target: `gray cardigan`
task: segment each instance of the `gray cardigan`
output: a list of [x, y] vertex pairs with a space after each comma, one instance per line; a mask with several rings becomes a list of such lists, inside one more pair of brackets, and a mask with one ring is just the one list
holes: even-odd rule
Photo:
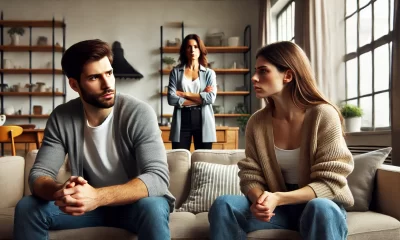
[[[208, 86], [213, 86], [213, 91], [208, 93], [204, 92], [200, 92], [200, 96], [202, 99], [202, 134], [203, 142], [216, 142], [216, 133], [214, 111], [213, 113], [212, 105], [215, 101], [217, 93], [216, 80], [216, 75], [214, 70], [204, 67], [200, 65], [199, 77], [200, 83], [200, 87], [201, 91], [202, 91]], [[175, 142], [180, 142], [181, 116], [181, 111], [182, 105], [185, 99], [176, 95], [176, 91], [182, 91], [182, 80], [184, 73], [184, 65], [174, 68], [171, 72], [169, 77], [168, 96], [168, 104], [175, 107], [174, 108], [173, 116], [170, 134], [170, 141]]]
[[[169, 201], [172, 212], [175, 198], [168, 192], [169, 180], [169, 174], [165, 149], [161, 136], [155, 112], [149, 105], [131, 96], [117, 93], [115, 103], [113, 110], [115, 139], [119, 157], [123, 156], [121, 161], [129, 179], [138, 178], [142, 180], [147, 188], [149, 196], [165, 196]], [[83, 166], [84, 112], [83, 105], [79, 97], [59, 106], [53, 110], [45, 128], [43, 142], [29, 176], [29, 182], [32, 193], [33, 191], [33, 184], [36, 179], [41, 176], [49, 176], [55, 179], [67, 153], [70, 163], [72, 175], [85, 177], [85, 172]]]

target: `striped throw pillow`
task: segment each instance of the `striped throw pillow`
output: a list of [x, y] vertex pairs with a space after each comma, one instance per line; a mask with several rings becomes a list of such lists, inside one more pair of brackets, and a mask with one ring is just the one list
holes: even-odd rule
[[203, 162], [194, 162], [192, 167], [191, 184], [191, 190], [187, 199], [177, 211], [180, 212], [190, 212], [195, 213], [204, 212], [208, 212], [213, 202], [218, 196], [225, 195], [243, 195], [240, 190], [238, 173], [239, 169], [237, 165], [226, 165]]

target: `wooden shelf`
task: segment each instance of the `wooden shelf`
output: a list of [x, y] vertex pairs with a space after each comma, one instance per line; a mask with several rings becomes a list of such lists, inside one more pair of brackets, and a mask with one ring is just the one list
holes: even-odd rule
[[[218, 91], [217, 93], [217, 97], [218, 95], [222, 96], [220, 95], [231, 96], [245, 96], [250, 94], [250, 92], [248, 91], [228, 91], [226, 92], [222, 91]], [[164, 96], [167, 96], [167, 92], [162, 92], [163, 97]]]
[[[30, 73], [35, 74], [53, 74], [53, 69], [0, 69], [1, 74], [2, 73], [9, 74], [26, 74]], [[55, 69], [55, 74], [63, 74], [63, 73], [61, 69]]]
[[[53, 96], [53, 92], [0, 92], [0, 96]], [[61, 92], [54, 92], [54, 96], [64, 96], [65, 94]]]
[[[243, 117], [250, 116], [250, 114], [214, 114], [215, 117]], [[169, 118], [167, 117], [172, 117], [172, 114], [162, 114], [162, 117]]]
[[[222, 46], [216, 47], [206, 46], [208, 53], [244, 53], [249, 51], [249, 47], [245, 46], [232, 47], [226, 46]], [[180, 47], [162, 47], [161, 50], [164, 53], [179, 53], [180, 49]]]
[[[2, 45], [0, 45], [0, 51], [17, 52], [26, 52], [30, 51], [35, 52], [53, 52], [53, 46], [30, 46], [26, 45], [22, 46]], [[59, 46], [55, 46], [54, 49], [55, 52], [63, 52], [63, 47]]]
[[[53, 21], [39, 20], [25, 21], [27, 20], [0, 20], [0, 26], [9, 27], [53, 27]], [[54, 27], [59, 28], [61, 28], [65, 26], [65, 23], [61, 21], [54, 21]]]
[[220, 47], [206, 47], [208, 53], [245, 53], [249, 51], [249, 47], [245, 46], [230, 47], [228, 46], [222, 46]]
[[[216, 74], [245, 74], [250, 72], [249, 69], [212, 69], [214, 70]], [[163, 70], [159, 70], [159, 72], [165, 75], [169, 75], [171, 71], [172, 70], [166, 69], [161, 69]]]
[[6, 115], [7, 120], [8, 119], [15, 118], [39, 118], [44, 119], [49, 117], [51, 115], [45, 114], [47, 115]]

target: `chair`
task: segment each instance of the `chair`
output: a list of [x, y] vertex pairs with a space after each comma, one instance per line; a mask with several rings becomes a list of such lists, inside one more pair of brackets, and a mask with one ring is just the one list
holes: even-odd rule
[[23, 128], [19, 126], [0, 126], [0, 142], [3, 143], [7, 143], [11, 142], [11, 146], [12, 156], [16, 156], [16, 152], [15, 147], [14, 138], [22, 134], [23, 130]]

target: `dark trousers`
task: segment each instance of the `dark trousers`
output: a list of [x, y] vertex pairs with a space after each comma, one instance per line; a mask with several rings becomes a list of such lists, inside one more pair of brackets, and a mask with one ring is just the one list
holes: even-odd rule
[[185, 149], [190, 150], [190, 146], [192, 141], [192, 135], [193, 137], [195, 149], [212, 149], [212, 142], [203, 142], [202, 137], [202, 122], [201, 107], [185, 107], [187, 108], [182, 108], [181, 113], [181, 121], [180, 138], [180, 142], [172, 142], [172, 149]]

